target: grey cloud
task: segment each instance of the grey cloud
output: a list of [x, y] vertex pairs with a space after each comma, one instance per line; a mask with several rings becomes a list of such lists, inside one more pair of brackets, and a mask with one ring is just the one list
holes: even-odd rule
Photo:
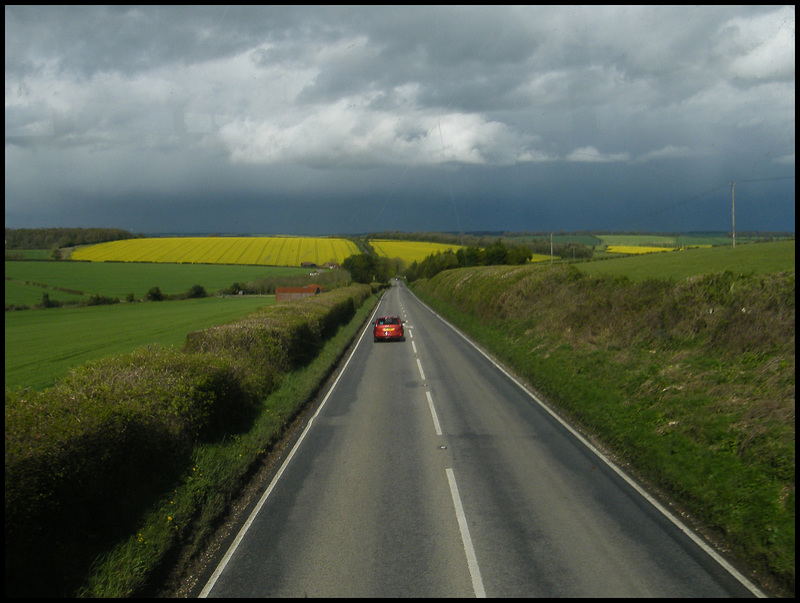
[[[536, 230], [546, 221], [567, 228], [590, 228], [625, 200], [660, 227], [670, 202], [695, 196], [731, 179], [785, 177], [794, 173], [794, 7], [728, 6], [486, 6], [108, 7], [14, 6], [5, 8], [6, 148], [6, 221], [21, 225], [54, 216], [92, 217], [107, 198], [106, 215], [141, 205], [162, 218], [170, 204], [203, 225], [228, 215], [252, 223], [262, 197], [266, 206], [279, 207], [281, 197], [338, 225], [359, 231], [350, 216], [365, 216], [376, 203], [405, 207], [408, 223], [439, 214], [447, 224], [455, 202], [463, 201], [462, 223]], [[793, 217], [794, 190], [784, 180], [769, 191], [776, 206], [753, 220]], [[692, 228], [726, 223], [697, 210]], [[202, 212], [182, 211], [203, 192]], [[281, 229], [291, 224], [292, 211], [283, 208]], [[230, 209], [235, 198], [243, 210]]]

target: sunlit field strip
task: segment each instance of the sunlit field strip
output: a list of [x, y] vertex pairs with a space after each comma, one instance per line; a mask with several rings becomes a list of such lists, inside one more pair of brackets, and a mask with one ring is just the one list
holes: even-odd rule
[[598, 237], [605, 246], [627, 246], [660, 247], [674, 247], [678, 246], [677, 240], [672, 236], [641, 234], [643, 235], [598, 235]]
[[354, 243], [345, 239], [298, 237], [177, 237], [171, 238], [136, 239], [100, 244], [75, 250], [71, 259], [89, 261], [149, 262], [162, 263], [197, 263], [255, 265], [300, 266], [302, 262], [310, 262], [320, 265], [330, 261], [341, 263], [345, 258], [359, 252]]
[[617, 253], [634, 255], [638, 255], [652, 253], [657, 253], [677, 250], [679, 248], [671, 247], [659, 247], [637, 246], [611, 245], [605, 250], [610, 253]]

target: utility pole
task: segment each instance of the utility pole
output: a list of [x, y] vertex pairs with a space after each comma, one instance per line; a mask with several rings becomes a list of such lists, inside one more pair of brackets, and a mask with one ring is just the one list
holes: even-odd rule
[[552, 264], [554, 260], [553, 249], [553, 234], [551, 231], [550, 240], [551, 262], [551, 264]]
[[735, 230], [735, 216], [734, 193], [734, 188], [735, 182], [731, 182], [731, 186], [732, 208], [732, 239], [733, 249], [736, 245]]

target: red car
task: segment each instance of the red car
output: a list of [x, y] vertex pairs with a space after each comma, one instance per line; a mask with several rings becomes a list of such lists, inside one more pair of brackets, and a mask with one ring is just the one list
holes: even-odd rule
[[402, 320], [397, 316], [385, 316], [377, 319], [374, 325], [374, 341], [399, 340], [404, 341], [404, 330]]

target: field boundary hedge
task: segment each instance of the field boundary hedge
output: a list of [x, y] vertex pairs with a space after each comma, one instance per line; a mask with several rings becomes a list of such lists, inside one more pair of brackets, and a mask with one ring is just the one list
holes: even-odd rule
[[366, 285], [355, 285], [288, 304], [264, 307], [237, 321], [189, 334], [183, 350], [153, 346], [81, 366], [52, 388], [40, 392], [6, 390], [5, 490], [6, 494], [6, 596], [71, 596], [83, 583], [93, 560], [116, 542], [134, 532], [141, 517], [188, 467], [196, 443], [214, 443], [247, 432], [260, 410], [261, 402], [289, 372], [309, 362], [341, 325], [348, 322], [373, 291]]

